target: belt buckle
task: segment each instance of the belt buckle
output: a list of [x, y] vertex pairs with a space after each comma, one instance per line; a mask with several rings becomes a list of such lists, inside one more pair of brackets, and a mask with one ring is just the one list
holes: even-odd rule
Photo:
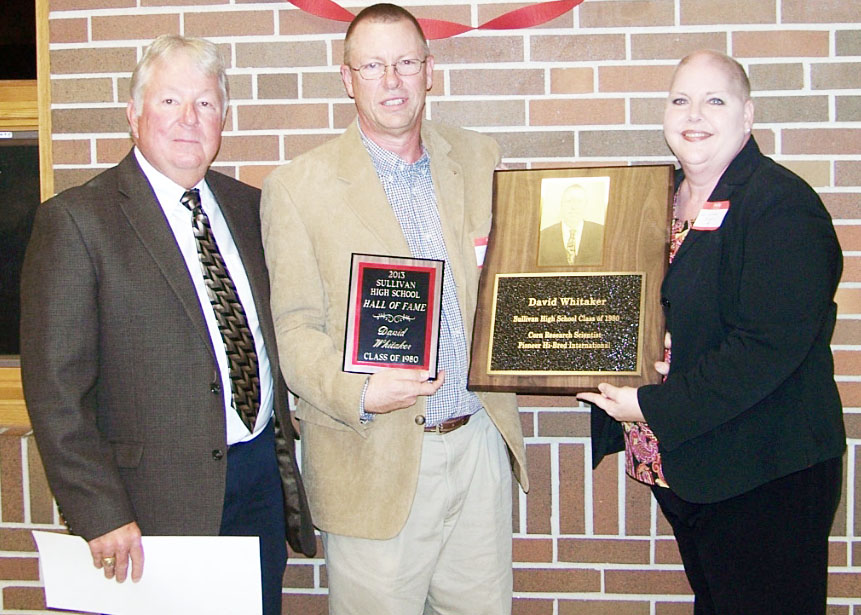
[[446, 434], [458, 429], [468, 423], [470, 415], [463, 415], [465, 416], [456, 417], [430, 427], [425, 428], [425, 431], [429, 433], [434, 433], [440, 435]]

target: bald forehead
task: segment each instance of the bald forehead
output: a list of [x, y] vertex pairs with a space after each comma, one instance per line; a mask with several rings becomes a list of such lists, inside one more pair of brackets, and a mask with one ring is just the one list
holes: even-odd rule
[[575, 184], [565, 189], [561, 198], [566, 201], [583, 198], [586, 196], [586, 191], [581, 185]]
[[670, 89], [674, 90], [679, 74], [685, 69], [695, 71], [708, 71], [726, 78], [735, 94], [742, 100], [748, 100], [750, 96], [750, 86], [745, 71], [735, 60], [723, 54], [709, 50], [702, 50], [691, 54], [682, 59], [673, 74]]

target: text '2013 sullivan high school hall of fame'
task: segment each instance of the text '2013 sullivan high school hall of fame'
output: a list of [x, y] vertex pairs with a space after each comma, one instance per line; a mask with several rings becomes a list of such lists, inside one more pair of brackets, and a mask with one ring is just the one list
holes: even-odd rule
[[343, 371], [357, 373], [374, 373], [387, 368], [418, 369], [430, 371], [430, 378], [435, 378], [437, 370], [441, 303], [444, 261], [362, 254], [352, 254]]

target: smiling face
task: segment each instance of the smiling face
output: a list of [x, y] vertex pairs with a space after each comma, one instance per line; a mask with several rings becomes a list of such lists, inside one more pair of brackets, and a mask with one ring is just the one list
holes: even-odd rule
[[[420, 142], [421, 121], [425, 105], [426, 92], [432, 87], [433, 57], [426, 55], [424, 42], [412, 24], [407, 19], [391, 22], [363, 21], [357, 25], [351, 36], [349, 64], [341, 65], [341, 75], [347, 94], [355, 100], [360, 127], [366, 136], [385, 149], [401, 154], [405, 151], [414, 152]], [[377, 80], [365, 80], [353, 69], [372, 62], [392, 65], [403, 59], [427, 60], [416, 75], [406, 76], [398, 75], [392, 66], [387, 66], [384, 76]]]
[[156, 169], [181, 186], [191, 188], [202, 179], [219, 150], [223, 125], [222, 100], [217, 78], [203, 73], [185, 52], [178, 51], [158, 60], [153, 67], [142, 98], [142, 109], [137, 109], [133, 99], [128, 103], [127, 114], [134, 142], [144, 156]]
[[664, 113], [664, 133], [666, 141], [678, 159], [687, 175], [698, 174], [708, 179], [717, 179], [747, 142], [753, 122], [753, 103], [744, 93], [728, 68], [716, 58], [706, 53], [695, 55], [677, 69], [671, 86]]

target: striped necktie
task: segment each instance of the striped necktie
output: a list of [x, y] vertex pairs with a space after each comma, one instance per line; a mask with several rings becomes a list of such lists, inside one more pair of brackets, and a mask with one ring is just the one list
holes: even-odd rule
[[233, 405], [245, 425], [253, 432], [259, 405], [260, 390], [258, 364], [254, 340], [249, 328], [245, 312], [219, 250], [206, 213], [202, 210], [198, 189], [192, 189], [184, 193], [180, 202], [192, 212], [192, 225], [208, 296], [215, 314], [228, 359]]
[[569, 232], [569, 238], [566, 246], [568, 265], [573, 264], [576, 258], [577, 252], [577, 231], [572, 228]]

